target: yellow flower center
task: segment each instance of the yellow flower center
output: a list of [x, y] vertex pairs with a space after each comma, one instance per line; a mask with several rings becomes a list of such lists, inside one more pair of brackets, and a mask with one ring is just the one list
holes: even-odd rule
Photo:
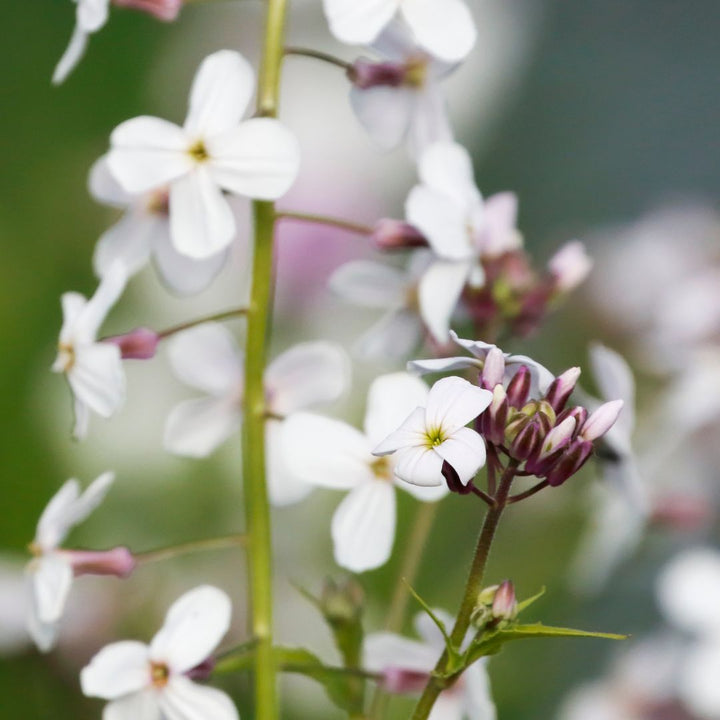
[[198, 163], [206, 162], [210, 156], [204, 143], [202, 140], [198, 140], [189, 147], [187, 153]]
[[409, 86], [415, 88], [421, 88], [425, 85], [427, 78], [427, 66], [428, 62], [426, 57], [416, 57], [407, 61], [405, 65], [405, 70], [404, 83]]
[[431, 449], [440, 445], [446, 441], [447, 437], [441, 428], [434, 428], [426, 431], [426, 437], [427, 447]]
[[388, 457], [379, 457], [372, 462], [370, 466], [373, 473], [378, 479], [387, 480], [391, 480], [391, 466]]
[[58, 356], [56, 364], [63, 372], [68, 372], [74, 365], [76, 357], [74, 347], [68, 343], [59, 343], [58, 348]]
[[150, 665], [150, 672], [152, 685], [157, 688], [162, 688], [167, 684], [169, 677], [169, 669], [165, 663], [151, 662]]

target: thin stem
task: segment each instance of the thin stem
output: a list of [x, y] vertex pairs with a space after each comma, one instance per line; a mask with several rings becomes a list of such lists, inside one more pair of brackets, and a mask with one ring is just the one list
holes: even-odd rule
[[[248, 310], [245, 371], [245, 396], [243, 426], [243, 478], [246, 525], [249, 537], [248, 558], [251, 634], [257, 643], [254, 661], [255, 717], [264, 720], [274, 720], [279, 716], [276, 688], [276, 667], [273, 652], [272, 537], [265, 462], [265, 397], [263, 380], [271, 315], [273, 276], [273, 254], [275, 211], [273, 202], [255, 201], [253, 205], [254, 225], [254, 242], [251, 298]], [[287, 5], [286, 0], [267, 0], [265, 38], [258, 82], [258, 115], [277, 117]]]
[[470, 486], [472, 492], [486, 503], [491, 508], [495, 503], [495, 499], [490, 495], [479, 488], [472, 484]]
[[548, 480], [543, 480], [525, 491], [509, 497], [508, 504], [512, 504], [520, 501], [530, 497], [543, 489], [549, 485]]
[[[475, 553], [466, 585], [462, 602], [450, 638], [451, 643], [456, 647], [460, 646], [466, 635], [470, 622], [471, 615], [477, 601], [477, 597], [482, 585], [484, 573], [492, 544], [500, 519], [507, 503], [510, 490], [517, 466], [516, 462], [511, 462], [505, 470], [501, 478], [494, 505], [488, 509], [478, 540]], [[443, 652], [430, 677], [421, 697], [416, 706], [411, 720], [427, 720], [438, 696], [452, 682], [442, 677], [447, 668], [448, 656], [447, 652]]]
[[199, 318], [168, 328], [157, 333], [159, 339], [164, 339], [185, 330], [207, 322], [218, 322], [226, 319], [244, 316], [248, 313], [247, 308], [238, 308], [226, 311]]
[[283, 211], [277, 213], [277, 220], [292, 220], [301, 222], [326, 225], [331, 226], [361, 235], [371, 235], [374, 231], [372, 227], [354, 222], [332, 217], [322, 215]]
[[143, 564], [161, 561], [194, 552], [229, 548], [230, 547], [244, 546], [247, 541], [247, 536], [243, 534], [235, 534], [233, 535], [188, 542], [133, 554], [134, 558], [138, 564]]
[[292, 46], [294, 47], [286, 47], [284, 51], [284, 56], [298, 56], [310, 58], [322, 61], [344, 69], [346, 71], [350, 71], [352, 64], [342, 60], [332, 55], [316, 50]]

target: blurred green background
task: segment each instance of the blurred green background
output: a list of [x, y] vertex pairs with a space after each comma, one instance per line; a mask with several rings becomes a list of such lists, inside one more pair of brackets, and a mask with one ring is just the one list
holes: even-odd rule
[[[0, 264], [1, 392], [5, 409], [0, 445], [5, 488], [0, 548], [21, 558], [42, 508], [64, 479], [78, 473], [84, 484], [110, 466], [119, 471], [119, 480], [102, 509], [72, 535], [71, 545], [101, 547], [125, 543], [136, 550], [240, 530], [242, 526], [237, 447], [202, 463], [163, 458], [160, 425], [146, 438], [147, 425], [93, 423], [92, 448], [78, 447], [69, 438], [71, 408], [61, 380], [49, 373], [60, 324], [59, 296], [68, 289], [92, 293], [95, 285], [90, 262], [94, 242], [113, 217], [90, 199], [84, 187], [89, 166], [106, 148], [109, 131], [126, 117], [155, 113], [181, 121], [193, 70], [207, 51], [233, 44], [243, 52], [260, 27], [260, 4], [252, 0], [186, 8], [177, 23], [166, 26], [142, 15], [115, 9], [107, 26], [91, 38], [87, 56], [63, 87], [51, 87], [50, 74], [71, 33], [74, 7], [66, 0], [3, 3], [3, 98], [1, 115], [0, 234], [6, 259]], [[521, 224], [531, 253], [542, 260], [562, 242], [605, 224], [631, 220], [666, 200], [697, 198], [714, 203], [720, 191], [719, 99], [717, 82], [720, 6], [711, 0], [588, 0], [582, 3], [508, 0], [505, 21], [521, 25], [505, 92], [490, 97], [493, 103], [452, 109], [467, 116], [458, 138], [475, 149], [478, 183], [487, 192], [514, 188], [521, 197]], [[122, 586], [113, 580], [95, 586], [110, 615], [97, 619], [87, 605], [76, 609], [75, 623], [90, 629], [46, 658], [29, 649], [0, 658], [0, 717], [81, 720], [100, 717], [101, 704], [81, 697], [76, 673], [101, 643], [91, 638], [95, 622], [103, 639], [149, 636], [159, 624], [167, 604], [179, 592], [205, 580], [219, 583], [238, 597], [236, 640], [242, 639], [244, 586], [242, 554], [229, 551], [144, 569]], [[655, 621], [651, 579], [667, 548], [664, 538], [651, 538], [631, 570], [621, 570], [603, 595], [590, 599], [573, 597], [565, 587], [564, 568], [573, 551], [583, 517], [583, 478], [569, 486], [514, 510], [500, 533], [487, 580], [514, 579], [522, 597], [549, 586], [535, 613], [546, 622], [639, 634]], [[612, 648], [600, 642], [543, 641], [510, 647], [490, 665], [501, 720], [549, 718], [566, 688], [600, 671]], [[451, 609], [456, 605], [481, 513], [473, 498], [451, 497], [444, 502], [416, 586], [431, 603]], [[327, 527], [336, 496], [319, 493], [300, 507], [279, 512], [284, 528], [308, 529], [308, 570], [303, 569], [303, 538], [279, 567], [292, 570], [291, 579], [313, 589], [333, 567]], [[582, 302], [568, 303], [536, 339], [516, 345], [557, 369], [583, 362], [587, 340], [603, 335], [587, 318]], [[108, 325], [110, 331], [156, 322], [177, 322], [198, 313], [192, 300], [165, 300], [149, 270], [129, 291]], [[300, 82], [321, 83], [327, 68], [292, 69], [292, 113], [303, 133], [312, 124], [320, 134], [352, 120], [342, 94], [321, 111], [303, 104]], [[285, 579], [279, 579], [280, 627], [292, 638], [292, 627], [313, 621], [320, 647], [329, 652], [329, 639]], [[397, 552], [389, 566], [361, 577], [369, 598], [368, 628], [377, 629], [398, 568]], [[291, 31], [294, 40], [333, 48], [318, 13], [319, 2], [298, 2]], [[151, 370], [132, 368], [129, 387], [145, 387], [144, 401], [160, 417], [185, 390], [168, 379], [169, 397], [154, 398]], [[311, 707], [321, 696], [301, 683], [297, 691], [307, 700], [285, 704], [285, 718], [340, 717], [322, 700], [323, 712]], [[405, 168], [390, 194], [381, 200], [386, 212], [398, 214], [413, 173], [401, 151], [388, 160]], [[294, 317], [285, 309], [278, 322], [278, 347], [320, 327], [307, 317]], [[359, 386], [350, 413], [360, 419], [368, 372], [358, 369]], [[414, 506], [402, 497], [397, 548], [410, 524]], [[356, 169], [344, 164], [327, 175], [328, 188], [340, 176], [351, 187]], [[383, 195], [384, 176], [371, 178], [369, 208]], [[494, 3], [469, 0], [480, 26]], [[239, 300], [209, 295], [202, 308], [223, 308]], [[330, 317], [356, 317], [354, 309], [330, 308]], [[294, 544], [283, 528], [278, 551]], [[346, 201], [360, 221], [363, 202]], [[398, 699], [392, 706], [400, 712], [409, 705]], [[471, 88], [473, 74], [464, 74], [461, 81]], [[168, 376], [163, 357], [156, 372]], [[242, 285], [225, 276], [225, 288]], [[475, 116], [483, 132], [472, 133]]]

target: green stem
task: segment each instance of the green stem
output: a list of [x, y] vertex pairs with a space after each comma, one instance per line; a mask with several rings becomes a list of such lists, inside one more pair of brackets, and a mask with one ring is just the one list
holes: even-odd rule
[[299, 47], [286, 47], [284, 51], [285, 56], [297, 56], [310, 58], [322, 61], [326, 63], [334, 65], [348, 71], [352, 68], [351, 64], [327, 53], [310, 49]]
[[[494, 505], [488, 509], [478, 540], [475, 553], [466, 585], [463, 598], [450, 638], [452, 645], [458, 648], [462, 644], [470, 624], [471, 615], [477, 601], [477, 597], [482, 587], [483, 578], [493, 540], [502, 514], [506, 506], [517, 466], [517, 462], [511, 462], [505, 470], [501, 478]], [[412, 716], [412, 720], [427, 720], [438, 696], [452, 681], [442, 677], [447, 667], [448, 655], [445, 651], [439, 659], [417, 704]]]
[[350, 221], [322, 215], [283, 211], [277, 213], [277, 220], [291, 220], [309, 223], [327, 225], [362, 235], [371, 235], [374, 231], [372, 227]]
[[139, 553], [133, 553], [134, 558], [138, 564], [143, 564], [161, 561], [194, 552], [221, 549], [232, 547], [242, 546], [246, 544], [247, 538], [244, 534], [229, 535], [229, 536], [193, 541]]
[[[245, 397], [243, 427], [243, 478], [246, 525], [249, 538], [248, 559], [250, 606], [250, 633], [257, 643], [254, 666], [255, 708], [254, 717], [264, 720], [275, 720], [278, 716], [278, 703], [276, 689], [276, 668], [273, 653], [272, 537], [265, 462], [265, 397], [263, 380], [271, 315], [273, 276], [273, 254], [275, 211], [273, 202], [255, 201], [253, 205], [254, 225], [254, 244], [251, 298], [247, 314], [247, 332], [245, 374]], [[265, 36], [258, 83], [258, 115], [277, 117], [287, 6], [286, 0], [267, 0]]]
[[159, 339], [164, 339], [183, 331], [201, 324], [211, 322], [216, 322], [231, 318], [240, 317], [247, 314], [247, 308], [237, 308], [234, 309], [191, 320], [181, 324], [168, 328], [157, 333]]

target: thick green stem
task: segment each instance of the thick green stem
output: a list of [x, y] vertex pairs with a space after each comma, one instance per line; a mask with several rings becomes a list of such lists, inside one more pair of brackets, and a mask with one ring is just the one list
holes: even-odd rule
[[[462, 643], [469, 627], [472, 612], [477, 602], [477, 598], [482, 586], [484, 574], [492, 544], [500, 519], [507, 503], [517, 464], [511, 462], [501, 477], [495, 503], [487, 512], [478, 540], [475, 553], [466, 585], [462, 602], [450, 638], [453, 645], [458, 648]], [[448, 655], [445, 651], [441, 656], [412, 715], [412, 720], [427, 720], [438, 696], [451, 683], [442, 676], [447, 668]]]
[[[247, 314], [247, 332], [245, 374], [245, 395], [243, 429], [243, 475], [246, 522], [248, 537], [248, 559], [250, 603], [250, 632], [257, 643], [254, 666], [255, 708], [254, 716], [260, 720], [275, 720], [278, 716], [275, 661], [273, 647], [272, 539], [265, 461], [265, 428], [266, 414], [263, 378], [266, 361], [272, 302], [275, 209], [272, 202], [258, 201], [253, 203], [254, 225], [254, 242], [251, 298]], [[273, 117], [277, 116], [287, 6], [285, 0], [267, 0], [265, 37], [258, 84], [258, 115]]]

